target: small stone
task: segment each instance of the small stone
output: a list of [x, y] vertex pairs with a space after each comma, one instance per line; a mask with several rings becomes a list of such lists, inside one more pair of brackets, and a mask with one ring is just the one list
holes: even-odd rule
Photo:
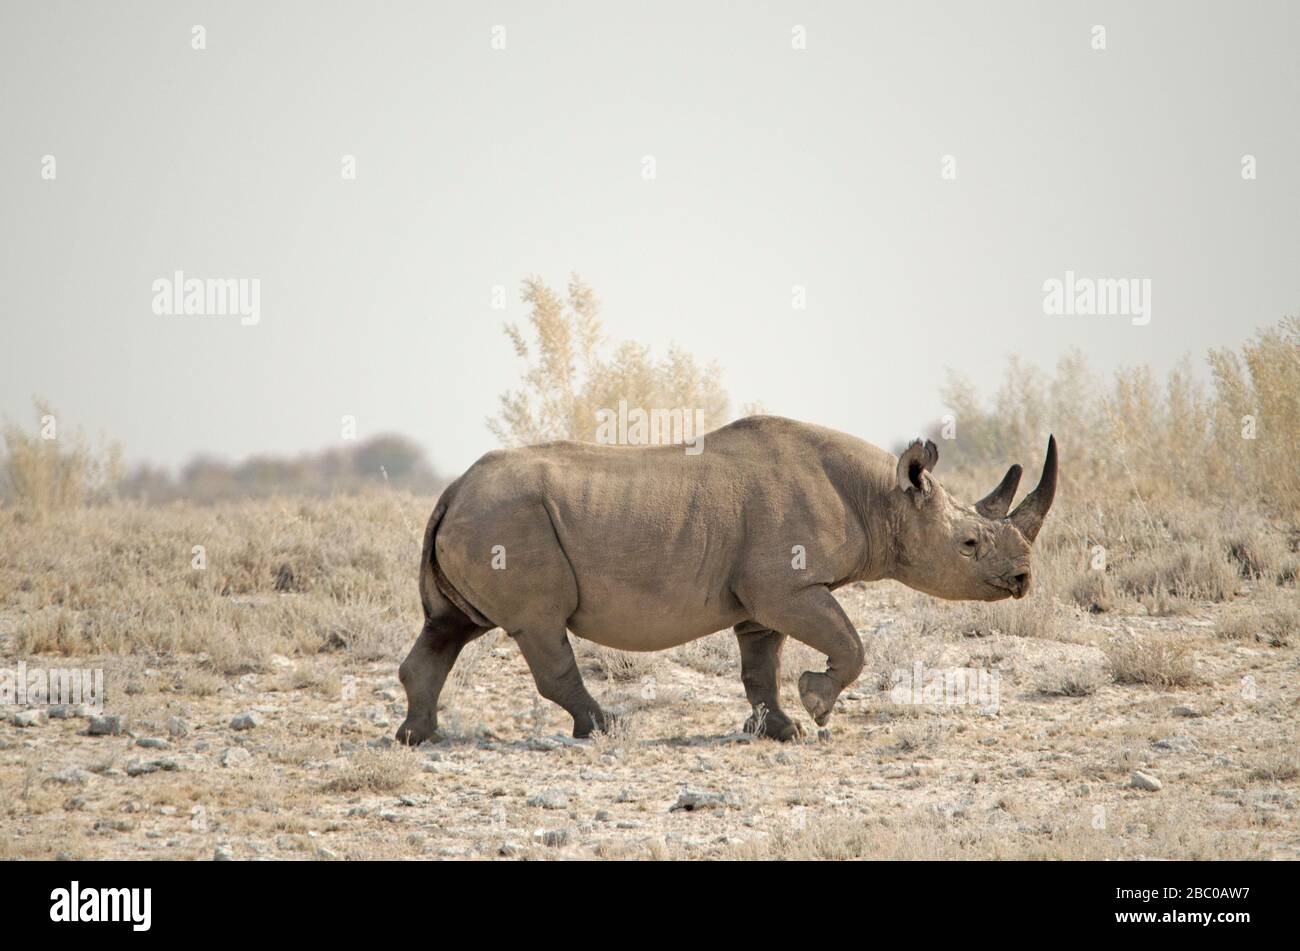
[[50, 706], [48, 712], [50, 719], [70, 719], [86, 715], [85, 706], [81, 704], [74, 705], [62, 704]]
[[250, 711], [233, 718], [230, 723], [230, 728], [237, 731], [243, 731], [253, 729], [262, 725], [262, 719], [255, 711]]
[[64, 803], [63, 808], [67, 811], [79, 811], [85, 808], [87, 801], [84, 796], [77, 796], [69, 799]]
[[546, 790], [530, 798], [525, 802], [528, 806], [552, 810], [568, 808], [569, 800], [567, 794], [560, 790]]
[[603, 822], [609, 821], [611, 817], [608, 810], [601, 809], [597, 811], [594, 817], [596, 821]]
[[1198, 744], [1193, 737], [1185, 735], [1175, 735], [1155, 741], [1154, 748], [1169, 752], [1189, 753], [1198, 750]]
[[515, 842], [507, 840], [498, 849], [498, 855], [505, 857], [513, 857], [524, 853], [524, 847]]
[[186, 721], [179, 717], [173, 717], [169, 719], [168, 727], [169, 735], [175, 738], [187, 736], [189, 732], [189, 727]]
[[113, 820], [100, 820], [96, 821], [93, 827], [94, 831], [101, 832], [127, 832], [134, 831], [137, 827], [137, 822], [133, 819], [115, 819]]
[[165, 749], [170, 747], [169, 742], [165, 739], [154, 737], [143, 737], [136, 740], [136, 746], [147, 749]]
[[252, 754], [247, 750], [240, 747], [231, 747], [224, 750], [219, 759], [219, 764], [224, 768], [229, 768], [239, 766], [248, 763], [252, 758]]
[[213, 861], [221, 862], [234, 860], [234, 856], [232, 851], [228, 845], [220, 845], [214, 850]]
[[128, 764], [126, 771], [128, 776], [135, 776], [144, 775], [160, 771], [174, 771], [179, 769], [179, 764], [174, 760], [165, 758], [152, 760], [135, 760]]
[[1134, 771], [1129, 785], [1133, 788], [1141, 789], [1147, 791], [1159, 791], [1162, 787], [1162, 782], [1155, 777], [1140, 771]]
[[177, 808], [173, 806], [161, 806], [158, 813], [163, 816], [170, 817], [177, 815]]
[[336, 861], [340, 859], [340, 855], [332, 850], [322, 846], [317, 848], [315, 853], [317, 858], [327, 861]]
[[568, 829], [564, 828], [557, 829], [539, 829], [534, 832], [534, 839], [546, 847], [555, 848], [563, 847], [569, 843], [571, 835]]
[[85, 785], [91, 780], [91, 774], [84, 770], [73, 767], [53, 774], [51, 778], [56, 782], [67, 785]]
[[686, 789], [681, 792], [675, 804], [670, 808], [670, 812], [681, 811], [695, 811], [703, 809], [733, 808], [735, 804], [726, 793]]
[[19, 711], [14, 715], [13, 722], [16, 727], [27, 728], [40, 726], [46, 723], [48, 719], [47, 711], [41, 709]]
[[126, 726], [125, 718], [120, 715], [105, 715], [92, 717], [88, 725], [87, 733], [91, 736], [113, 736], [120, 735], [125, 732]]
[[1195, 718], [1203, 715], [1200, 711], [1193, 707], [1188, 705], [1177, 705], [1171, 709], [1171, 714], [1176, 717]]

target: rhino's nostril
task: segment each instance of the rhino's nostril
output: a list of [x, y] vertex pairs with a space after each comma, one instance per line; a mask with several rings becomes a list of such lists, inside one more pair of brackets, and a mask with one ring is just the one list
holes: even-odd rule
[[1012, 582], [1017, 591], [1023, 592], [1027, 589], [1029, 582], [1029, 573], [1019, 573], [1012, 577]]

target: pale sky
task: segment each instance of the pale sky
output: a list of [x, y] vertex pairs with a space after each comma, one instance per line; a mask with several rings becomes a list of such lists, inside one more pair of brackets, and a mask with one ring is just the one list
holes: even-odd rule
[[[963, 371], [986, 393], [997, 389], [1008, 353], [1048, 366], [1068, 347], [1079, 347], [1099, 371], [1142, 361], [1163, 372], [1183, 354], [1236, 345], [1300, 307], [1300, 3], [634, 3], [4, 2], [0, 15], [0, 414], [30, 423], [33, 394], [51, 400], [63, 424], [121, 440], [128, 458], [177, 465], [199, 450], [231, 458], [339, 445], [341, 416], [356, 416], [359, 436], [393, 430], [417, 438], [438, 470], [453, 475], [496, 444], [483, 422], [522, 369], [500, 327], [525, 316], [517, 288], [532, 273], [559, 287], [577, 270], [601, 297], [608, 334], [720, 361], [734, 406], [760, 399], [770, 411], [846, 430], [886, 446], [936, 420], [945, 365]], [[260, 320], [154, 314], [152, 282], [179, 269], [189, 277], [260, 279]], [[1045, 315], [1043, 283], [1076, 275], [1150, 280], [1152, 319]], [[491, 308], [493, 285], [510, 289], [508, 309]], [[807, 310], [791, 309], [792, 285], [807, 287]], [[342, 156], [356, 156], [356, 180], [342, 178]], [[1255, 156], [1256, 179], [1242, 179], [1242, 156]], [[192, 49], [193, 26], [204, 26], [206, 49]], [[955, 160], [956, 180], [942, 178], [944, 155]], [[654, 156], [656, 178], [643, 179], [643, 157]]]

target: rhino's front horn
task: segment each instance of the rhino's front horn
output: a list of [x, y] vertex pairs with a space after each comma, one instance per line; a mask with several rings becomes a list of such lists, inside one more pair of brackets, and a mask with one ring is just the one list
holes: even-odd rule
[[1046, 457], [1040, 481], [1031, 494], [1027, 496], [1008, 518], [1028, 541], [1034, 541], [1051, 506], [1055, 493], [1057, 478], [1057, 454], [1054, 436], [1049, 436], [1049, 440]]
[[1010, 467], [1000, 484], [988, 495], [975, 504], [975, 508], [978, 513], [987, 519], [999, 519], [1005, 517], [1007, 513], [1020, 481], [1022, 473], [1022, 467], [1016, 463]]

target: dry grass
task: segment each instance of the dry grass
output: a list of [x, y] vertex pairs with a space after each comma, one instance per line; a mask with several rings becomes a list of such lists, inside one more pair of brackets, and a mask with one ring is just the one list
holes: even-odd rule
[[[128, 777], [125, 765], [150, 753], [122, 738], [88, 738], [81, 723], [54, 719], [38, 730], [0, 723], [0, 857], [211, 855], [215, 844], [232, 841], [237, 857], [302, 857], [314, 840], [353, 857], [591, 856], [830, 858], [1209, 858], [1293, 855], [1295, 607], [1300, 538], [1291, 481], [1297, 449], [1278, 450], [1300, 416], [1279, 417], [1300, 389], [1286, 367], [1287, 330], [1245, 352], [1237, 394], [1200, 400], [1175, 386], [1162, 398], [1137, 374], [1122, 375], [1100, 409], [1060, 382], [1058, 409], [1002, 407], [1009, 419], [964, 472], [953, 467], [966, 449], [943, 445], [942, 481], [966, 501], [984, 495], [1011, 460], [1035, 466], [1048, 425], [1062, 442], [1062, 490], [1034, 550], [1034, 589], [1027, 599], [986, 604], [943, 603], [888, 582], [836, 592], [865, 639], [867, 671], [841, 701], [829, 739], [782, 747], [730, 740], [747, 714], [734, 636], [727, 631], [660, 654], [627, 654], [575, 642], [594, 693], [621, 716], [610, 733], [578, 748], [554, 739], [571, 728], [564, 713], [538, 698], [517, 649], [494, 632], [464, 650], [443, 694], [438, 747], [418, 751], [371, 748], [393, 734], [403, 706], [394, 671], [422, 622], [414, 569], [431, 498], [380, 490], [337, 499], [276, 498], [202, 506], [95, 503], [40, 446], [10, 450], [9, 468], [33, 485], [0, 505], [0, 658], [80, 658], [106, 669], [110, 705], [150, 736], [167, 736], [172, 717], [189, 720], [194, 733], [170, 740], [181, 769]], [[1004, 684], [995, 718], [970, 708], [894, 706], [881, 691], [918, 661], [927, 667], [996, 669]], [[802, 718], [791, 682], [826, 659], [791, 639], [782, 661], [786, 711]], [[670, 809], [684, 785], [735, 794], [736, 804], [688, 813]], [[1260, 406], [1259, 440], [1243, 442], [1231, 414], [1237, 398]], [[1167, 786], [1153, 795], [1126, 785], [1133, 769], [1154, 770]], [[235, 735], [232, 714], [266, 708], [269, 725]], [[572, 801], [552, 811], [527, 802], [554, 786]], [[91, 774], [85, 785], [53, 777], [71, 765]], [[1195, 751], [1157, 742], [1194, 732]], [[980, 440], [979, 429], [959, 414], [961, 439]], [[1087, 410], [1073, 420], [1057, 418], [1074, 404]], [[1215, 370], [1231, 383], [1231, 359]], [[1262, 492], [1270, 465], [1276, 488]]]
[[5, 453], [0, 471], [0, 502], [20, 506], [28, 513], [37, 517], [54, 510], [75, 508], [104, 496], [121, 476], [121, 450], [116, 444], [94, 446], [81, 433], [67, 430], [62, 421], [47, 403], [38, 399], [34, 401], [36, 430], [30, 434], [16, 424], [6, 422], [2, 430]]
[[1064, 665], [1056, 665], [1041, 672], [1036, 681], [1036, 687], [1040, 693], [1050, 696], [1081, 697], [1090, 696], [1097, 691], [1104, 681], [1103, 673], [1092, 666]]
[[[325, 501], [275, 500], [233, 504], [219, 510], [179, 504], [159, 509], [124, 503], [73, 510], [52, 510], [38, 524], [17, 510], [0, 509], [0, 598], [13, 631], [13, 649], [23, 653], [195, 656], [204, 668], [223, 678], [266, 669], [270, 656], [340, 651], [361, 659], [391, 658], [411, 640], [421, 621], [414, 579], [419, 547], [406, 528], [424, 517], [430, 502], [415, 497], [377, 492], [369, 495]], [[284, 590], [286, 573], [293, 576], [292, 590]]]
[[355, 755], [344, 772], [323, 784], [322, 791], [329, 793], [393, 793], [403, 791], [417, 772], [417, 762], [405, 750], [368, 749]]
[[1117, 684], [1143, 684], [1166, 688], [1189, 686], [1199, 682], [1194, 655], [1186, 644], [1157, 638], [1128, 635], [1114, 638], [1103, 647], [1108, 673]]
[[1237, 609], [1220, 620], [1217, 626], [1217, 632], [1220, 637], [1232, 640], [1253, 640], [1267, 644], [1272, 647], [1284, 647], [1293, 642], [1300, 633], [1300, 607], [1293, 600], [1261, 606], [1248, 606]]

